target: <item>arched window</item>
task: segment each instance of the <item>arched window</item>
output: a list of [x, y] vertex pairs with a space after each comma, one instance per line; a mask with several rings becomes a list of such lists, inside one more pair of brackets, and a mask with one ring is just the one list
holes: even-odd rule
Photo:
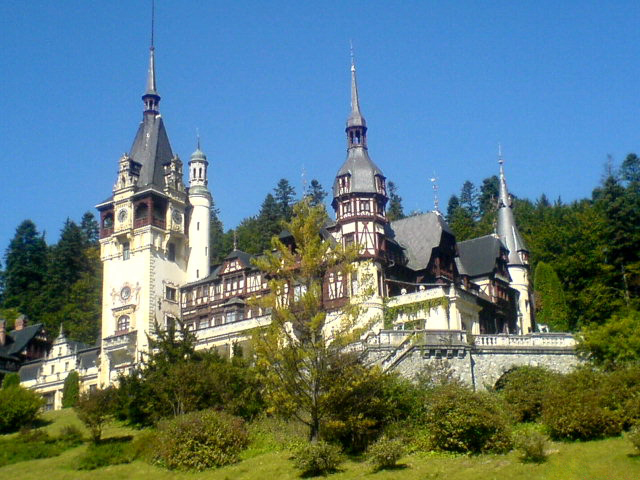
[[130, 317], [127, 315], [121, 315], [117, 320], [117, 324], [116, 331], [119, 332], [126, 332], [129, 330], [130, 326]]

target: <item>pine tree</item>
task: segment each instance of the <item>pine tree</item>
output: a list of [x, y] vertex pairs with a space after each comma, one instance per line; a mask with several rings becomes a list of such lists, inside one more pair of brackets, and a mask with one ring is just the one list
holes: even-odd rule
[[282, 178], [279, 181], [274, 191], [275, 200], [279, 208], [281, 217], [287, 221], [290, 221], [293, 211], [293, 206], [295, 195], [295, 189], [292, 187], [287, 179]]
[[468, 180], [464, 182], [460, 195], [459, 199], [461, 208], [465, 208], [470, 214], [472, 219], [476, 220], [475, 219], [478, 213], [478, 195], [475, 187], [473, 183]]
[[534, 279], [534, 288], [536, 300], [536, 322], [548, 325], [554, 331], [567, 331], [569, 327], [569, 312], [566, 304], [564, 292], [562, 285], [556, 272], [551, 266], [544, 262], [539, 262], [535, 270]]
[[15, 308], [29, 317], [32, 321], [39, 321], [40, 313], [37, 300], [44, 285], [47, 268], [47, 246], [43, 236], [38, 232], [34, 223], [30, 220], [25, 220], [17, 227], [15, 235], [11, 241], [5, 255], [5, 261], [6, 267], [4, 275], [4, 308]]
[[499, 181], [498, 177], [494, 175], [494, 176], [484, 179], [481, 187], [478, 201], [479, 213], [480, 217], [483, 217], [488, 214], [493, 214], [496, 209], [497, 199], [499, 195]]
[[451, 223], [452, 219], [453, 219], [453, 215], [456, 209], [459, 208], [460, 204], [459, 198], [454, 194], [453, 193], [449, 199], [447, 206], [446, 218], [448, 223]]
[[310, 183], [309, 190], [306, 196], [310, 197], [310, 205], [315, 206], [323, 204], [324, 200], [327, 196], [327, 192], [323, 188], [321, 184], [316, 179], [312, 179]]
[[219, 217], [219, 212], [212, 199], [210, 214], [210, 232], [209, 243], [210, 259], [211, 265], [216, 265], [221, 263], [224, 258], [229, 252], [226, 252], [223, 245], [224, 241], [224, 235], [223, 224]]
[[87, 246], [97, 246], [99, 239], [99, 225], [93, 213], [89, 211], [86, 211], [81, 219], [80, 228], [84, 235]]
[[62, 408], [68, 408], [73, 407], [77, 404], [79, 397], [79, 374], [73, 369], [67, 376], [64, 382], [63, 390], [62, 403]]
[[387, 210], [387, 218], [391, 221], [397, 220], [405, 218], [402, 202], [402, 198], [397, 192], [397, 187], [394, 182], [390, 181], [388, 182], [389, 202], [389, 206]]

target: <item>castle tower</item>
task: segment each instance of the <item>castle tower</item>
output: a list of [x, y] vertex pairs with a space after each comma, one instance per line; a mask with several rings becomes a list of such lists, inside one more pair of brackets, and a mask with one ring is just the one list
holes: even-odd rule
[[[356, 244], [360, 245], [360, 258], [373, 260], [369, 263], [362, 263], [357, 272], [357, 278], [351, 278], [352, 295], [371, 289], [373, 295], [366, 300], [366, 313], [362, 318], [367, 321], [382, 317], [382, 298], [384, 294], [384, 278], [382, 264], [385, 260], [385, 226], [388, 222], [385, 209], [388, 198], [386, 192], [386, 180], [382, 172], [369, 157], [367, 143], [367, 128], [365, 119], [360, 110], [355, 64], [352, 56], [351, 71], [351, 111], [346, 123], [347, 151], [347, 158], [337, 173], [334, 181], [332, 206], [336, 214], [337, 232], [337, 239], [342, 241], [344, 245]], [[357, 289], [353, 289], [353, 285], [358, 285]]]
[[497, 234], [509, 251], [508, 264], [508, 270], [512, 280], [510, 286], [519, 292], [518, 306], [518, 321], [520, 333], [525, 334], [533, 332], [534, 326], [532, 299], [529, 276], [529, 251], [517, 228], [514, 217], [512, 196], [508, 193], [502, 157], [500, 152], [499, 157], [500, 168], [498, 210], [497, 215]]
[[357, 243], [362, 247], [362, 257], [379, 258], [384, 254], [384, 227], [387, 222], [385, 210], [387, 201], [385, 178], [382, 172], [369, 157], [367, 145], [367, 129], [366, 122], [360, 110], [355, 65], [352, 60], [351, 71], [351, 110], [345, 131], [347, 136], [347, 158], [334, 179], [332, 206], [336, 213], [336, 220], [339, 226], [344, 244]]
[[146, 91], [143, 96], [143, 118], [129, 152], [121, 157], [112, 196], [97, 206], [100, 213], [100, 243], [103, 266], [102, 337], [99, 382], [101, 386], [112, 383], [119, 373], [126, 373], [143, 358], [148, 349], [148, 335], [153, 334], [155, 324], [165, 326], [179, 316], [178, 288], [187, 279], [187, 238], [185, 234], [185, 215], [188, 206], [181, 161], [172, 151], [159, 108], [160, 96], [157, 91], [155, 70], [154, 47], [151, 45]]
[[208, 163], [206, 155], [200, 149], [199, 139], [197, 148], [192, 154], [189, 163], [189, 188], [188, 199], [192, 207], [190, 215], [188, 231], [189, 239], [189, 254], [187, 274], [187, 282], [193, 282], [208, 276], [210, 267], [209, 239], [210, 223], [210, 212], [212, 200], [211, 195], [207, 187], [208, 182], [207, 175]]

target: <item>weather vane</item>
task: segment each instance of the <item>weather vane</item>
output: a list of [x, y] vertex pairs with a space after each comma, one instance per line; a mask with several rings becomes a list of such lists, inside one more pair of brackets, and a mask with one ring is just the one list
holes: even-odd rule
[[430, 178], [432, 185], [433, 192], [434, 198], [434, 209], [437, 213], [438, 212], [440, 211], [439, 206], [439, 187], [438, 183], [437, 183], [439, 179], [436, 175], [435, 170], [433, 175], [434, 176]]

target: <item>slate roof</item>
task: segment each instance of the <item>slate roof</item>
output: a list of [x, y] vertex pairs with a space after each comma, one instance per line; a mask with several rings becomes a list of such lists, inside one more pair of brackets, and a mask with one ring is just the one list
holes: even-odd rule
[[339, 197], [339, 190], [338, 177], [342, 176], [346, 174], [350, 174], [350, 192], [359, 193], [377, 193], [375, 178], [376, 174], [385, 178], [382, 172], [369, 157], [367, 149], [362, 146], [356, 146], [348, 149], [347, 158], [342, 166], [336, 175], [333, 186], [333, 193], [334, 197]]
[[85, 370], [96, 366], [98, 358], [99, 352], [99, 347], [93, 347], [93, 348], [85, 350], [79, 353], [79, 368]]
[[236, 249], [226, 256], [224, 260], [238, 259], [241, 264], [246, 267], [252, 267], [251, 260], [253, 255]]
[[453, 235], [449, 227], [444, 219], [441, 215], [434, 212], [429, 212], [423, 214], [409, 217], [391, 222], [387, 230], [387, 236], [398, 243], [405, 251], [405, 256], [408, 262], [406, 266], [415, 271], [426, 269], [430, 261], [433, 248], [439, 246], [441, 242], [443, 231]]
[[39, 370], [42, 366], [43, 360], [34, 360], [36, 361], [29, 362], [22, 365], [18, 372], [21, 382], [27, 381], [36, 380]]
[[136, 186], [141, 187], [153, 185], [161, 189], [164, 187], [164, 165], [169, 164], [173, 156], [173, 154], [161, 115], [145, 114], [136, 135], [129, 154], [132, 159], [141, 165], [140, 175]]
[[4, 346], [0, 346], [0, 355], [7, 357], [16, 357], [25, 349], [27, 345], [43, 328], [43, 324], [40, 323], [27, 326], [20, 330], [14, 330], [8, 333], [6, 337], [6, 342]]
[[[493, 235], [488, 235], [481, 237], [460, 242], [457, 244], [458, 248], [459, 258], [458, 262], [459, 272], [474, 277], [490, 274], [496, 269], [496, 260], [500, 255], [500, 249], [505, 247], [497, 236]], [[462, 264], [462, 271], [460, 268]]]

